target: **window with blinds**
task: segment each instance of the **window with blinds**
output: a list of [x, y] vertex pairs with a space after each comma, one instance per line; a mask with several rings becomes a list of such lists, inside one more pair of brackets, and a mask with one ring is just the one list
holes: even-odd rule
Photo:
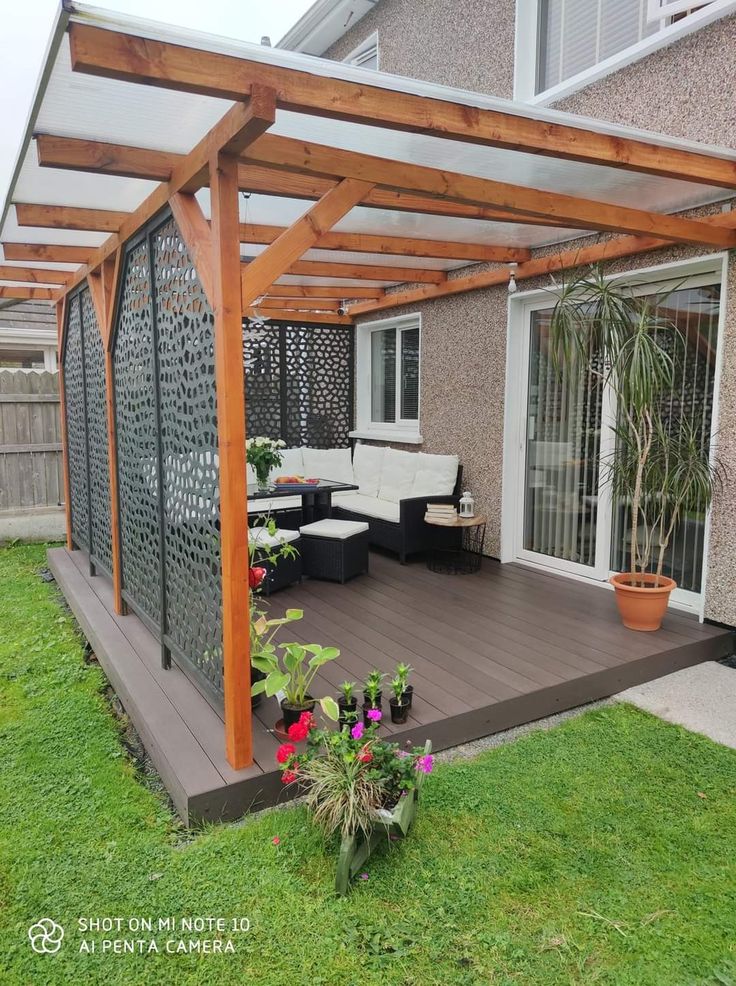
[[536, 92], [541, 93], [619, 53], [708, 5], [710, 1], [698, 4], [684, 3], [680, 0], [539, 0], [539, 7]]
[[[420, 388], [420, 328], [417, 320], [412, 319], [407, 324], [401, 320], [394, 324], [381, 323], [380, 327], [361, 326], [368, 334], [366, 353], [370, 361], [369, 380], [370, 406], [370, 419], [363, 425], [380, 426], [409, 426], [416, 430], [419, 418]], [[360, 365], [362, 348], [359, 342], [358, 357]]]

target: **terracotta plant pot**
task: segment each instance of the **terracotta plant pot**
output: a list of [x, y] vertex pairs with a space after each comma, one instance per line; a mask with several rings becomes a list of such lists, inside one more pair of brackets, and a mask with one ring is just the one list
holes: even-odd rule
[[659, 629], [667, 609], [671, 592], [676, 588], [676, 582], [665, 576], [658, 577], [648, 573], [637, 575], [636, 581], [643, 584], [631, 585], [631, 573], [621, 573], [610, 577], [610, 583], [614, 586], [617, 604], [624, 627], [634, 630], [651, 632]]
[[287, 703], [285, 699], [280, 702], [283, 715], [283, 728], [286, 732], [291, 725], [297, 723], [302, 713], [306, 711], [313, 713], [317, 702], [308, 695], [307, 700], [303, 705], [295, 706]]

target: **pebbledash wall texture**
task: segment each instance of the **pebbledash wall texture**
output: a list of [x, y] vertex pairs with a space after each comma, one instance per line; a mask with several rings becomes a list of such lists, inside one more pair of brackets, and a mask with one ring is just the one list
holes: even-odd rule
[[[488, 516], [487, 553], [500, 555], [506, 352], [509, 297], [505, 287], [496, 287], [378, 313], [377, 318], [419, 311], [422, 317], [421, 429], [426, 451], [459, 454], [479, 508]], [[736, 15], [726, 17], [560, 101], [555, 107], [576, 114], [727, 147], [736, 147], [736, 59]], [[381, 70], [512, 98], [515, 4], [508, 0], [483, 5], [469, 0], [383, 0], [324, 55], [340, 60], [377, 29]], [[736, 626], [736, 350], [736, 253], [729, 258], [719, 398], [719, 453], [730, 479], [712, 507], [706, 591], [705, 616]], [[615, 261], [605, 266], [607, 272], [631, 271], [706, 254], [703, 248], [676, 247]], [[549, 287], [549, 279], [520, 282], [520, 291]]]

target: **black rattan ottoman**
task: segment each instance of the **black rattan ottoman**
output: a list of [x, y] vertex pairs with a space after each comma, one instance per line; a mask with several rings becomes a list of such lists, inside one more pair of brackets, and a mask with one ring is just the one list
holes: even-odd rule
[[[266, 596], [301, 580], [303, 569], [301, 550], [301, 539], [297, 531], [278, 529], [271, 535], [264, 526], [250, 529], [249, 535], [250, 545], [253, 550], [252, 563], [266, 569], [266, 576], [262, 584], [262, 592]], [[268, 552], [276, 549], [285, 542], [292, 544], [297, 553], [290, 557], [280, 557], [274, 562], [269, 559]]]
[[369, 572], [369, 524], [361, 522], [325, 519], [300, 527], [301, 547], [304, 574], [316, 579], [335, 581], [343, 583], [357, 575]]

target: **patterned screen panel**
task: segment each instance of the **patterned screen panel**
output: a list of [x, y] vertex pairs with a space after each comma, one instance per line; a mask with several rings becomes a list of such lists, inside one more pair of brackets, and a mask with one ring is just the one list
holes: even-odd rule
[[289, 447], [348, 447], [353, 418], [354, 331], [352, 326], [296, 325], [282, 324], [259, 327], [246, 323], [244, 329], [244, 353], [247, 399], [247, 431], [250, 436], [281, 437]]
[[219, 528], [219, 480], [214, 353], [214, 319], [197, 274], [172, 218], [151, 233], [160, 401], [159, 407], [164, 503], [164, 543], [167, 634], [175, 648], [194, 665], [216, 691], [222, 692], [221, 574]]
[[68, 306], [64, 359], [64, 387], [67, 439], [67, 453], [69, 477], [72, 533], [75, 544], [89, 550], [89, 500], [87, 466], [87, 438], [84, 372], [84, 348], [79, 299], [79, 294], [70, 299]]
[[79, 295], [83, 329], [87, 423], [89, 446], [89, 499], [91, 510], [91, 553], [109, 575], [112, 571], [112, 547], [110, 497], [104, 346], [98, 326], [94, 307], [89, 289], [85, 289]]
[[143, 240], [129, 250], [126, 257], [118, 309], [113, 357], [123, 587], [133, 604], [138, 606], [156, 625], [160, 624], [158, 474], [154, 345], [154, 330], [147, 240]]

